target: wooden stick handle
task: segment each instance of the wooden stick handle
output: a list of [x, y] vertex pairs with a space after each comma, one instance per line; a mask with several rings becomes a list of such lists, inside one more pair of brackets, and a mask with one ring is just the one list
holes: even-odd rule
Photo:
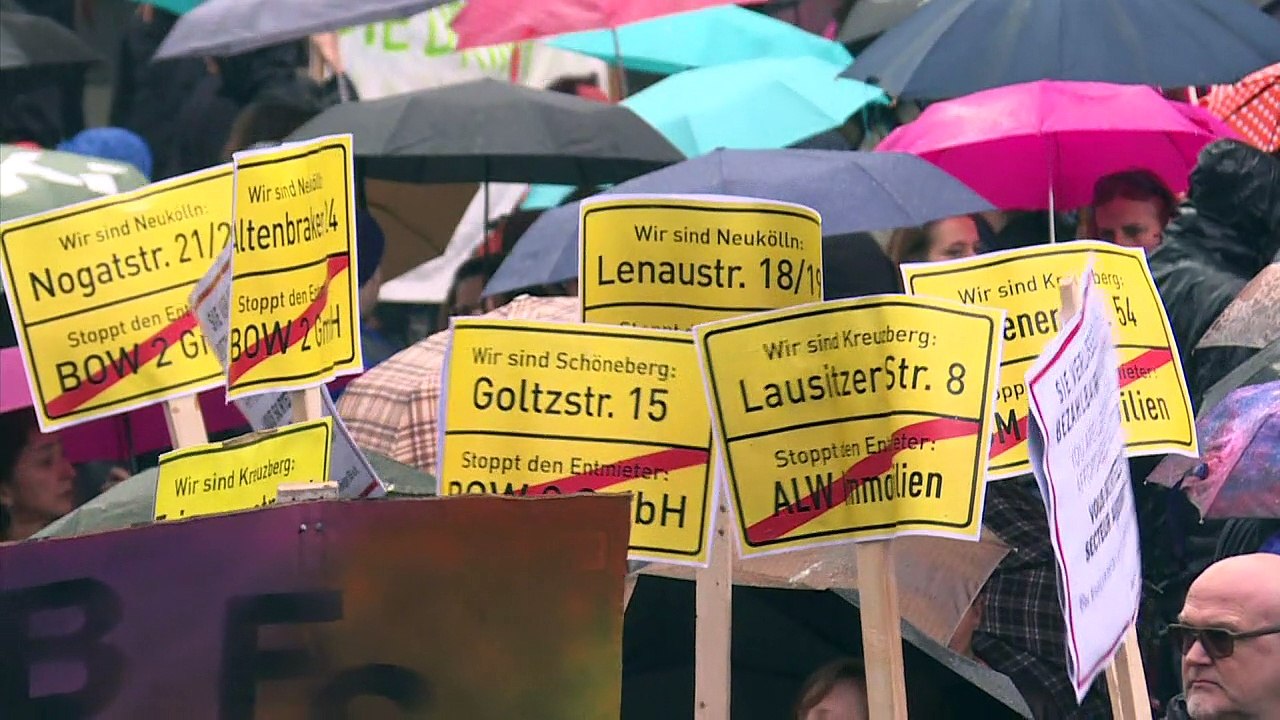
[[699, 569], [695, 576], [696, 627], [695, 632], [695, 720], [730, 720], [731, 674], [732, 569], [734, 552], [729, 531], [731, 519], [726, 498], [721, 498], [713, 517], [714, 529], [707, 568]]
[[863, 645], [869, 707], [871, 720], [907, 720], [905, 677], [896, 573], [892, 559], [892, 541], [872, 541], [856, 544], [857, 577], [861, 611]]
[[208, 443], [208, 436], [200, 407], [196, 395], [185, 395], [164, 402], [163, 407], [166, 423], [173, 448], [178, 449]]
[[323, 416], [323, 402], [321, 394], [323, 390], [318, 387], [295, 391], [291, 392], [293, 422], [301, 422], [318, 419]]

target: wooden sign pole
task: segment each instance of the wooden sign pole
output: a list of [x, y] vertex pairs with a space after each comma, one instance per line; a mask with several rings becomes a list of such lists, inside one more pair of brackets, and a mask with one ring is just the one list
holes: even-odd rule
[[301, 422], [318, 419], [323, 416], [323, 401], [320, 386], [291, 392], [293, 422]]
[[[1106, 670], [1106, 677], [1113, 716], [1117, 720], [1151, 720], [1152, 716], [1150, 702], [1135, 628], [1131, 623], [1126, 630], [1116, 656]], [[1081, 311], [1083, 302], [1083, 290], [1073, 278], [1064, 278], [1059, 284], [1063, 323]]]
[[721, 497], [712, 519], [714, 530], [709, 550], [708, 567], [699, 569], [695, 576], [696, 627], [695, 634], [695, 720], [729, 720], [731, 700], [731, 674], [732, 571], [734, 552], [730, 530], [731, 519], [726, 498]]
[[166, 422], [173, 449], [178, 449], [208, 443], [208, 437], [197, 395], [185, 395], [163, 402], [163, 408]]
[[901, 630], [901, 619], [895, 569], [892, 557], [892, 540], [861, 542], [855, 546], [868, 703], [870, 720], [907, 720], [905, 676]]

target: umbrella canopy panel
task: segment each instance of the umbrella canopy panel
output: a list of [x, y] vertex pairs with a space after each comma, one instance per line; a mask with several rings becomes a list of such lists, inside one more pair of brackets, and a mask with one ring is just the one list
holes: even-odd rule
[[4, 71], [51, 65], [86, 65], [98, 62], [101, 58], [74, 33], [50, 19], [21, 12], [0, 10], [0, 70]]
[[789, 23], [743, 8], [730, 5], [656, 18], [623, 26], [615, 31], [599, 30], [562, 35], [548, 40], [550, 46], [591, 56], [612, 63], [620, 58], [622, 66], [629, 70], [659, 74], [671, 74], [689, 69], [769, 57], [812, 57], [842, 66], [852, 62], [852, 57], [842, 45], [810, 33]]
[[304, 38], [312, 34], [333, 31], [379, 21], [408, 17], [445, 3], [449, 0], [310, 0], [204, 0], [181, 17], [156, 52], [155, 59], [159, 60], [183, 57], [229, 56]]
[[864, 49], [844, 76], [877, 84], [891, 94], [907, 98], [942, 99], [996, 87], [1043, 79], [1113, 82], [1161, 87], [1199, 86], [1236, 81], [1259, 68], [1280, 61], [1280, 24], [1247, 0], [932, 0]]
[[353, 133], [356, 156], [364, 161], [369, 177], [406, 182], [464, 182], [468, 181], [539, 182], [584, 185], [615, 183], [685, 159], [683, 155], [647, 123], [627, 108], [582, 99], [574, 96], [487, 79], [367, 101], [334, 106], [292, 133], [291, 141], [338, 133]]

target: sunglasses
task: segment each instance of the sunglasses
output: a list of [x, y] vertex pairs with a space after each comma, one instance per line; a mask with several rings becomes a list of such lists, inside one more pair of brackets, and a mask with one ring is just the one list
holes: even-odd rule
[[1218, 660], [1230, 657], [1233, 653], [1237, 641], [1275, 634], [1280, 634], [1280, 625], [1247, 632], [1237, 633], [1229, 630], [1217, 628], [1199, 628], [1175, 623], [1168, 626], [1167, 633], [1183, 655], [1187, 655], [1198, 640], [1211, 659]]

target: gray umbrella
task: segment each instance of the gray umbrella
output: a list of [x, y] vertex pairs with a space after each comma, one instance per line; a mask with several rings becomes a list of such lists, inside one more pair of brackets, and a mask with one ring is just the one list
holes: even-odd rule
[[[917, 156], [902, 153], [783, 149], [767, 150], [720, 150], [620, 183], [602, 194], [637, 193], [672, 193], [731, 195], [797, 203], [816, 209], [821, 214], [823, 235], [838, 235], [921, 225], [936, 219], [990, 210], [991, 205], [960, 181]], [[549, 210], [532, 223], [484, 290], [489, 295], [577, 278], [579, 206], [573, 203]]]
[[316, 33], [328, 32], [378, 21], [409, 17], [444, 3], [448, 0], [206, 0], [178, 20], [156, 53], [155, 60], [185, 57], [212, 57], [236, 55], [269, 46], [300, 39]]

